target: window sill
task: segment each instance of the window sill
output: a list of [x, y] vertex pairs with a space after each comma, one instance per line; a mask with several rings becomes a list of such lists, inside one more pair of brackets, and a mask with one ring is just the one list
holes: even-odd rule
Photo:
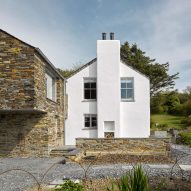
[[120, 101], [123, 102], [135, 102], [135, 100], [134, 99], [130, 100], [124, 100], [126, 99]]
[[97, 130], [97, 127], [93, 127], [91, 128], [84, 128], [81, 130]]
[[49, 98], [46, 98], [47, 100], [56, 104], [59, 104], [57, 102]]
[[94, 99], [86, 99], [82, 100], [82, 102], [96, 102], [98, 100]]

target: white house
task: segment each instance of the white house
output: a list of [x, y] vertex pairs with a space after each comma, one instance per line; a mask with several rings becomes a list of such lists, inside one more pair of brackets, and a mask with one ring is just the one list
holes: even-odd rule
[[120, 59], [120, 40], [114, 40], [114, 34], [110, 32], [110, 40], [106, 40], [106, 33], [102, 33], [102, 40], [97, 40], [97, 57], [79, 69], [71, 76], [67, 79], [66, 86], [66, 93], [68, 96], [68, 116], [65, 123], [65, 145], [75, 145], [75, 138], [102, 138], [106, 137], [125, 138], [144, 138], [150, 136], [150, 100], [149, 79], [144, 75], [125, 64]]

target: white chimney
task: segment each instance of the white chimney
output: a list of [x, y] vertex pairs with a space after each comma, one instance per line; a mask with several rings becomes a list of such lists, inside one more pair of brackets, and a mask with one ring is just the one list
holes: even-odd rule
[[104, 137], [105, 127], [104, 129], [104, 124], [109, 123], [114, 123], [114, 131], [115, 137], [119, 137], [120, 133], [119, 131], [120, 123], [120, 88], [120, 41], [118, 40], [113, 40], [114, 38], [114, 33], [112, 33], [112, 39], [110, 40], [98, 40], [97, 43], [97, 93], [98, 91], [97, 98], [97, 107], [98, 111], [96, 112], [100, 115], [98, 115], [98, 133], [99, 133], [98, 137]]

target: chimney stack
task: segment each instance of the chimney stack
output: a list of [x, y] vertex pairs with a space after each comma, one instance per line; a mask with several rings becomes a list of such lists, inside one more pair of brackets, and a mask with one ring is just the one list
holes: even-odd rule
[[114, 33], [112, 31], [110, 34], [110, 40], [114, 40]]
[[106, 40], [106, 33], [104, 31], [102, 34], [102, 40]]

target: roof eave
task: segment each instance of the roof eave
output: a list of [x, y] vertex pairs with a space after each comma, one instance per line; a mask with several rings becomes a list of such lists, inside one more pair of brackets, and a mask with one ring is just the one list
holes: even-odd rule
[[0, 28], [0, 32], [6, 33], [5, 34], [10, 36], [17, 40], [33, 49], [37, 52], [38, 52], [38, 53], [45, 61], [56, 73], [61, 79], [65, 80], [65, 79], [56, 68], [50, 61], [43, 53], [40, 49], [29, 44], [16, 37], [11, 34], [10, 34], [7, 32], [1, 29]]
[[92, 59], [90, 62], [89, 62], [85, 64], [76, 70], [69, 76], [65, 79], [67, 79], [71, 78], [73, 76], [77, 73], [79, 72], [88, 66], [92, 64], [97, 61], [97, 58]]
[[37, 52], [45, 61], [56, 73], [61, 79], [65, 80], [65, 79], [61, 74], [56, 68], [44, 54], [39, 48], [35, 47], [35, 49]]

